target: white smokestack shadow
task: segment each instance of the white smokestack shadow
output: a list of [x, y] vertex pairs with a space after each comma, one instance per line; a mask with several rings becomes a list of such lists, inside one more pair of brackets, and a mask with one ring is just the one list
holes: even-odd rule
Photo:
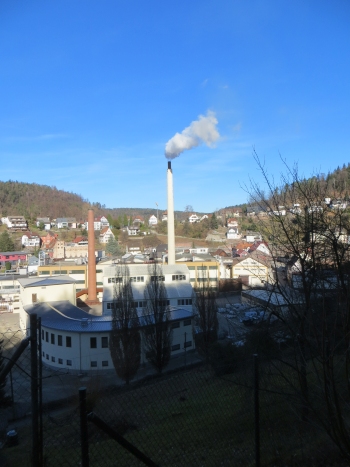
[[167, 159], [173, 159], [179, 156], [185, 150], [194, 148], [203, 142], [210, 147], [217, 141], [220, 135], [216, 127], [218, 123], [214, 112], [208, 111], [206, 116], [200, 115], [198, 120], [192, 122], [189, 127], [184, 129], [181, 134], [177, 133], [166, 143], [165, 150], [165, 155]]

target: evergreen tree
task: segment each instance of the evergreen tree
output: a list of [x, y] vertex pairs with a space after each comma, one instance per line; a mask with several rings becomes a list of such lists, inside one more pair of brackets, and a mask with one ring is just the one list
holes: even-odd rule
[[5, 231], [1, 234], [0, 235], [0, 251], [2, 252], [11, 251], [15, 251], [15, 248], [14, 243], [9, 234], [7, 231]]
[[211, 229], [217, 229], [218, 227], [218, 222], [215, 212], [212, 215], [212, 216], [210, 220], [210, 225]]
[[112, 256], [116, 256], [121, 254], [121, 250], [118, 242], [115, 238], [111, 237], [108, 242], [106, 246], [106, 252], [107, 254]]

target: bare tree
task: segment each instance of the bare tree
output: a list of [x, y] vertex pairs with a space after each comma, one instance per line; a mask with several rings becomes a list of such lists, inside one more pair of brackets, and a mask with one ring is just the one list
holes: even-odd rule
[[109, 345], [111, 356], [117, 375], [128, 384], [135, 376], [140, 365], [141, 351], [140, 325], [138, 316], [133, 297], [133, 293], [128, 268], [126, 267], [118, 267], [115, 278], [114, 297], [112, 315], [112, 331], [110, 336]]
[[[249, 190], [252, 201], [266, 215], [258, 220], [260, 230], [269, 241], [276, 281], [270, 285], [270, 292], [279, 294], [285, 304], [283, 311], [273, 311], [290, 337], [291, 348], [281, 356], [281, 360], [276, 367], [300, 402], [302, 419], [307, 420], [311, 417], [321, 425], [346, 456], [350, 458], [350, 423], [348, 418], [350, 390], [350, 329], [349, 298], [350, 248], [348, 238], [350, 230], [349, 209], [333, 209], [325, 204], [325, 198], [330, 197], [334, 189], [322, 177], [316, 176], [304, 180], [299, 174], [297, 167], [286, 166], [286, 172], [279, 185], [269, 178], [264, 164], [256, 157], [257, 163], [265, 179], [267, 189], [264, 193], [254, 182]], [[344, 193], [338, 189], [337, 198], [344, 198]]]
[[169, 362], [171, 353], [172, 334], [169, 305], [166, 289], [164, 283], [164, 277], [162, 273], [162, 269], [156, 263], [149, 267], [150, 278], [146, 285], [144, 295], [146, 302], [143, 317], [145, 324], [143, 331], [145, 350], [147, 359], [160, 374]]
[[205, 355], [206, 361], [209, 362], [209, 354], [210, 346], [217, 340], [218, 324], [217, 313], [218, 309], [216, 300], [217, 298], [217, 291], [210, 286], [209, 279], [204, 272], [200, 279], [199, 286], [196, 290], [196, 295], [193, 306], [194, 312], [199, 330], [196, 336], [196, 348]]

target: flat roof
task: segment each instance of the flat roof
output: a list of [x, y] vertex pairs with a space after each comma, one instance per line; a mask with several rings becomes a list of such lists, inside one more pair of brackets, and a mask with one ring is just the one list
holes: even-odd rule
[[[187, 298], [192, 297], [193, 293], [192, 285], [188, 282], [182, 282], [184, 283], [168, 284], [164, 283], [166, 290], [168, 299], [183, 298]], [[134, 300], [145, 300], [144, 293], [146, 286], [147, 285], [140, 283], [131, 283], [133, 294]], [[112, 287], [103, 287], [103, 302], [110, 302], [114, 300], [114, 288], [112, 283]]]
[[59, 275], [61, 276], [41, 277], [36, 276], [32, 278], [17, 278], [17, 280], [23, 288], [32, 287], [37, 287], [54, 285], [71, 284], [76, 283], [76, 280], [67, 275]]
[[[28, 305], [24, 307], [25, 311], [30, 315], [35, 314], [41, 318], [41, 322], [44, 327], [60, 331], [84, 333], [90, 332], [110, 332], [112, 329], [112, 318], [110, 315], [106, 316], [95, 316], [89, 314], [67, 301], [54, 301], [52, 302], [42, 302]], [[170, 320], [172, 321], [189, 318], [193, 316], [191, 311], [181, 308], [174, 308], [170, 310]], [[142, 319], [143, 317], [141, 313], [139, 316], [142, 327]]]

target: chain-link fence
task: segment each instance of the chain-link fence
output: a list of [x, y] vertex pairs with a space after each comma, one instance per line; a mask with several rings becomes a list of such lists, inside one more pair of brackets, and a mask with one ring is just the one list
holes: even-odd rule
[[[209, 364], [203, 362], [190, 368], [178, 368], [171, 373], [136, 381], [127, 386], [119, 384], [114, 372], [76, 375], [44, 368], [41, 375], [39, 364], [38, 380], [39, 404], [39, 423], [33, 423], [32, 349], [27, 346], [6, 378], [5, 401], [0, 410], [1, 436], [3, 447], [0, 451], [0, 466], [15, 466], [39, 465], [48, 466], [137, 466], [141, 465], [192, 466], [293, 466], [348, 465], [336, 453], [324, 431], [320, 430], [309, 416], [307, 424], [301, 415], [301, 404], [296, 391], [290, 390], [293, 386], [274, 359], [262, 359], [235, 350], [226, 354], [216, 353]], [[1, 331], [2, 353], [5, 362], [13, 356], [24, 337], [20, 330], [3, 327]], [[39, 431], [38, 437], [43, 455], [33, 462], [33, 425]], [[86, 387], [85, 406], [82, 417], [79, 393], [80, 386]], [[87, 435], [81, 428], [88, 412]], [[8, 433], [14, 430], [18, 439], [9, 439]], [[234, 349], [232, 345], [225, 349]]]

